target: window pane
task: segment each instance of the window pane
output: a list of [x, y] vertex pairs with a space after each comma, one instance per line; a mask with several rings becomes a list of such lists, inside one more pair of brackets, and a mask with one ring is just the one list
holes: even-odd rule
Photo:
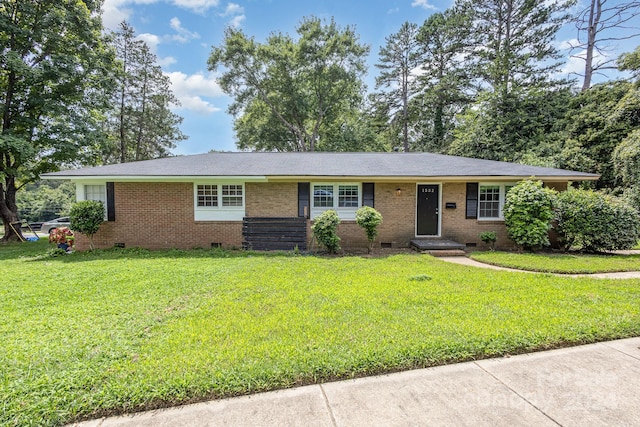
[[218, 206], [218, 190], [217, 185], [197, 185], [197, 205], [200, 207], [214, 207]]
[[243, 207], [243, 190], [242, 185], [222, 185], [222, 206], [229, 207]]
[[479, 195], [479, 218], [500, 218], [500, 186], [480, 186]]
[[334, 207], [334, 190], [333, 185], [314, 185], [313, 205], [315, 207]]
[[85, 188], [85, 200], [91, 200], [100, 201], [106, 206], [106, 187], [103, 185], [85, 185], [84, 190]]
[[339, 185], [339, 190], [338, 207], [358, 207], [358, 185]]

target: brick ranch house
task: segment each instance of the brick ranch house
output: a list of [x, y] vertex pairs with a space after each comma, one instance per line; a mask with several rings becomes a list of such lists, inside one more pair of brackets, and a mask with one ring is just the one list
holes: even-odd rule
[[[189, 248], [214, 246], [261, 249], [307, 249], [311, 242], [310, 225], [315, 217], [327, 209], [336, 209], [342, 221], [338, 231], [344, 249], [366, 248], [366, 236], [354, 220], [356, 210], [362, 205], [372, 206], [383, 215], [376, 244], [383, 247], [408, 247], [412, 241], [423, 239], [449, 239], [467, 246], [482, 245], [478, 234], [484, 231], [497, 231], [498, 246], [509, 247], [512, 243], [507, 236], [502, 214], [506, 191], [518, 181], [533, 177], [558, 190], [565, 190], [570, 181], [597, 180], [599, 175], [572, 171], [427, 153], [262, 153], [237, 152], [190, 155], [44, 174], [45, 178], [70, 180], [76, 184], [78, 200], [101, 200], [106, 206], [106, 220], [93, 240], [97, 247]], [[77, 236], [77, 248], [86, 250], [89, 241], [83, 236]]]

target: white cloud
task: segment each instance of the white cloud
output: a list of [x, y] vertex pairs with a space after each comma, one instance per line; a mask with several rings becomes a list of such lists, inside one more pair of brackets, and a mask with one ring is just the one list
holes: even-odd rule
[[236, 3], [228, 3], [223, 13], [219, 13], [219, 16], [225, 17], [230, 16], [234, 17], [229, 21], [228, 25], [234, 28], [240, 27], [242, 23], [246, 18], [244, 14], [244, 8]]
[[400, 11], [400, 8], [397, 7], [395, 8], [390, 9], [387, 11], [387, 15], [389, 15], [397, 13]]
[[168, 37], [172, 40], [176, 41], [180, 43], [185, 43], [193, 39], [199, 39], [200, 35], [196, 32], [192, 32], [182, 27], [181, 21], [177, 17], [173, 17], [170, 21], [170, 27], [175, 30], [178, 34], [173, 35]]
[[157, 62], [159, 66], [164, 67], [162, 68], [167, 67], [176, 63], [177, 63], [177, 61], [174, 57], [170, 56], [169, 56], [162, 58], [158, 58]]
[[241, 6], [237, 4], [233, 3], [228, 3], [224, 12], [220, 14], [220, 16], [224, 16], [239, 15], [244, 13], [244, 8]]
[[133, 14], [133, 10], [128, 6], [138, 4], [154, 4], [162, 1], [169, 2], [174, 5], [187, 9], [197, 13], [204, 13], [210, 8], [219, 6], [219, 0], [104, 0], [102, 7], [102, 18], [104, 26], [108, 29], [115, 30], [120, 23], [124, 20], [129, 20]]
[[[583, 76], [585, 71], [586, 49], [582, 49], [578, 40], [574, 38], [574, 39], [565, 40], [558, 42], [558, 48], [569, 52], [570, 53], [565, 64], [558, 73], [561, 75], [574, 75]], [[594, 50], [593, 57], [593, 65], [603, 64], [611, 61], [612, 57]]]
[[152, 53], [157, 53], [157, 47], [160, 43], [160, 37], [154, 34], [146, 33], [141, 33], [143, 34], [139, 34], [136, 38], [145, 42], [149, 48]]
[[426, 10], [436, 10], [437, 8], [429, 3], [429, 0], [414, 0], [411, 5], [413, 7], [420, 7]]
[[195, 12], [202, 13], [211, 8], [218, 6], [220, 0], [172, 0], [173, 4], [177, 6], [192, 10]]
[[117, 26], [124, 20], [128, 20], [131, 15], [132, 15], [133, 11], [124, 7], [126, 0], [105, 0], [102, 7], [102, 18], [104, 26], [109, 29], [113, 30], [117, 29]]
[[245, 15], [237, 15], [239, 16], [235, 16], [229, 23], [229, 24], [231, 27], [236, 28], [240, 27], [242, 22], [246, 19]]
[[201, 97], [207, 97], [211, 98], [224, 96], [223, 92], [217, 83], [213, 75], [206, 75], [199, 73], [190, 75], [180, 72], [165, 73], [170, 78], [174, 95], [180, 100], [181, 104], [180, 108], [204, 114], [210, 114], [221, 110], [210, 102]]

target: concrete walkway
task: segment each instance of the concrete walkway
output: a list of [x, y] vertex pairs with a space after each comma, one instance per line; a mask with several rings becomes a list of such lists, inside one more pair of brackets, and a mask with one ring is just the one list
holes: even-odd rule
[[566, 277], [574, 277], [578, 278], [583, 277], [610, 279], [625, 279], [640, 278], [640, 271], [617, 272], [585, 274], [569, 274], [547, 273], [529, 271], [510, 268], [502, 267], [480, 262], [464, 256], [453, 256], [451, 257], [438, 257], [440, 260], [452, 263], [473, 267], [507, 271], [526, 273], [549, 274]]
[[640, 426], [640, 338], [627, 339], [497, 359], [490, 359], [352, 380], [343, 381], [196, 404], [118, 417], [101, 419], [78, 424], [85, 427], [237, 426], [542, 426]]

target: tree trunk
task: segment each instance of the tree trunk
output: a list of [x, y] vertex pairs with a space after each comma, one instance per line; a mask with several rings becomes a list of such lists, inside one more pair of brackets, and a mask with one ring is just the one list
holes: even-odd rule
[[585, 68], [583, 84], [581, 89], [583, 92], [589, 89], [591, 85], [591, 81], [593, 73], [593, 54], [595, 46], [595, 42], [597, 31], [597, 26], [599, 22], [601, 14], [601, 0], [591, 0], [589, 15], [589, 19], [587, 31], [587, 42], [585, 62]]
[[403, 146], [404, 152], [409, 152], [410, 146], [409, 148], [408, 127], [408, 93], [409, 89], [408, 85], [409, 75], [409, 70], [405, 68], [403, 71], [402, 82], [402, 99], [403, 109], [402, 113], [403, 137]]
[[23, 239], [21, 229], [16, 227], [16, 231], [14, 231], [10, 225], [11, 224], [19, 221], [17, 205], [16, 204], [16, 189], [13, 177], [9, 176], [5, 180], [5, 185], [0, 184], [0, 216], [2, 217], [5, 233], [0, 242], [17, 241], [22, 241]]
[[147, 91], [148, 77], [146, 71], [143, 71], [143, 81], [141, 97], [141, 109], [139, 118], [138, 123], [136, 142], [135, 157], [135, 161], [141, 160], [142, 152], [143, 138], [145, 127], [145, 121], [147, 98]]

